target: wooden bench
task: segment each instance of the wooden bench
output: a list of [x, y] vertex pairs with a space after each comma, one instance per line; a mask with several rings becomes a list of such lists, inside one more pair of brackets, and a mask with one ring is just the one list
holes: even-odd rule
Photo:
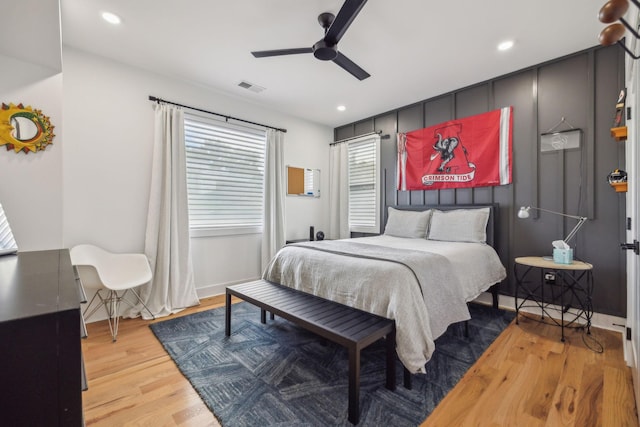
[[264, 280], [255, 281], [226, 287], [226, 301], [225, 334], [230, 337], [231, 329], [231, 314], [232, 310], [231, 297], [235, 296], [261, 308], [261, 322], [266, 323], [266, 311], [290, 321], [309, 331], [347, 348], [349, 356], [349, 401], [348, 418], [351, 423], [358, 424], [359, 418], [360, 351], [381, 338], [386, 338], [386, 387], [394, 391], [396, 386], [395, 371], [395, 321], [284, 286]]

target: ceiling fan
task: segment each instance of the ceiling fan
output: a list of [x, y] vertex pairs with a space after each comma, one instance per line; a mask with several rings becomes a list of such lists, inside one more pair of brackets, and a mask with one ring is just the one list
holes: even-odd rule
[[325, 61], [331, 60], [358, 79], [363, 80], [371, 76], [368, 73], [340, 52], [338, 50], [338, 43], [344, 35], [346, 31], [362, 8], [366, 4], [367, 0], [346, 0], [336, 16], [328, 12], [319, 15], [318, 21], [325, 31], [324, 38], [315, 43], [312, 47], [259, 51], [250, 52], [257, 58], [296, 54], [313, 53], [316, 58]]

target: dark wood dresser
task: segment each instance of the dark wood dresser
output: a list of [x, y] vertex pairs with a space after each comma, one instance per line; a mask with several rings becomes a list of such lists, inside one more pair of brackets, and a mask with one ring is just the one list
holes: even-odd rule
[[10, 426], [83, 426], [82, 400], [83, 376], [81, 348], [81, 319], [80, 304], [82, 297], [76, 281], [68, 249], [29, 252], [0, 256], [0, 408], [0, 424]]

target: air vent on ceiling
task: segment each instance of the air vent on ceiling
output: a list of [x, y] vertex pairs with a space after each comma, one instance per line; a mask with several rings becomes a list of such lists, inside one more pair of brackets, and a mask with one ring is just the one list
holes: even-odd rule
[[256, 93], [259, 93], [265, 90], [265, 88], [246, 81], [242, 81], [237, 85], [241, 87], [249, 90]]

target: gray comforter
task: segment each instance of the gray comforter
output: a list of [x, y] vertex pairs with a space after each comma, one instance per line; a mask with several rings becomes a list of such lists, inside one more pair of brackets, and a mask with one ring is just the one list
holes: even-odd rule
[[280, 250], [265, 270], [262, 278], [395, 320], [397, 331], [397, 353], [403, 365], [412, 372], [425, 372], [425, 364], [430, 358], [435, 348], [434, 340], [442, 334], [450, 324], [470, 318], [465, 299], [450, 261], [444, 256], [427, 252], [392, 248], [341, 240], [335, 241], [305, 242], [287, 246]]

